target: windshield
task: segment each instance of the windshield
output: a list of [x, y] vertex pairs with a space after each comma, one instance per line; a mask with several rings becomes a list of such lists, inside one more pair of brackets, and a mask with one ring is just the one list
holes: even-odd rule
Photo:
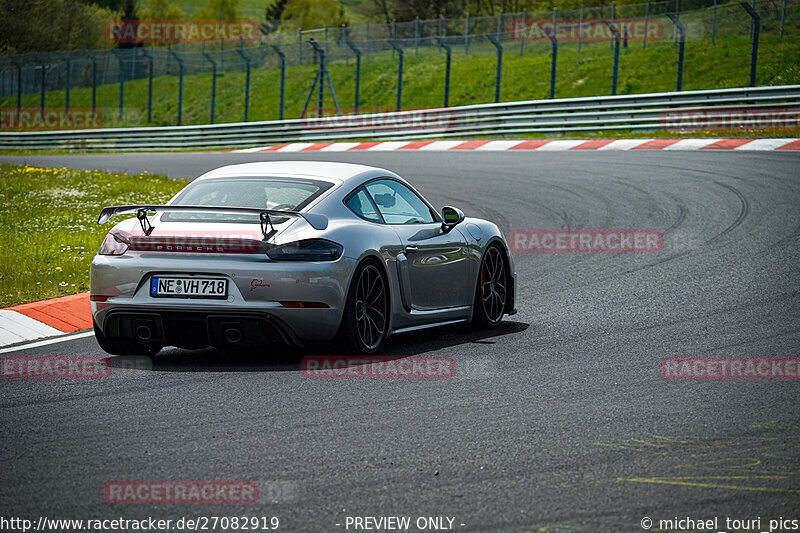
[[[229, 207], [239, 207], [294, 211], [300, 210], [334, 185], [327, 181], [287, 178], [253, 177], [237, 178], [206, 179], [188, 185], [174, 201], [172, 205], [187, 205]], [[222, 213], [165, 213], [162, 220], [217, 220], [236, 221], [257, 219], [256, 215], [234, 215]], [[287, 219], [283, 218], [272, 220], [278, 224]]]

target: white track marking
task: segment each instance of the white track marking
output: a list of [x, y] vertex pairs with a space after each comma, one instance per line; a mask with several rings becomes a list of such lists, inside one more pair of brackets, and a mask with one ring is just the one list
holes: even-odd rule
[[277, 152], [297, 152], [307, 147], [311, 146], [316, 143], [292, 143], [275, 151]]
[[573, 147], [577, 146], [587, 141], [583, 140], [554, 140], [537, 148], [536, 147], [536, 151], [564, 151], [568, 150]]
[[454, 140], [446, 140], [442, 141], [433, 141], [432, 143], [419, 148], [419, 150], [426, 151], [433, 151], [448, 150], [465, 142], [464, 140], [452, 141]]
[[27, 343], [12, 347], [0, 349], [0, 354], [29, 349], [64, 342], [94, 336], [94, 331], [83, 331], [85, 332], [61, 334], [60, 336], [36, 342]]
[[6, 345], [18, 342], [61, 334], [61, 331], [39, 321], [12, 310], [0, 310], [0, 346]]
[[508, 150], [524, 141], [515, 140], [513, 141], [498, 140], [500, 141], [492, 141], [475, 149], [478, 151], [503, 151]]
[[756, 139], [742, 146], [735, 148], [735, 150], [748, 151], [769, 151], [774, 150], [789, 143], [794, 141], [795, 139], [782, 138], [784, 139], [775, 138], [777, 139]]
[[328, 152], [333, 152], [346, 151], [360, 144], [361, 143], [355, 142], [338, 142], [323, 148], [319, 151]]
[[723, 139], [685, 139], [668, 146], [664, 147], [663, 150], [670, 151], [693, 150], [698, 150], [721, 140]]
[[649, 142], [654, 139], [623, 139], [621, 140], [615, 140], [611, 143], [598, 148], [598, 150], [621, 150], [623, 151], [630, 150], [645, 143]]
[[407, 145], [411, 141], [386, 141], [371, 147], [366, 150], [368, 151], [393, 151]]

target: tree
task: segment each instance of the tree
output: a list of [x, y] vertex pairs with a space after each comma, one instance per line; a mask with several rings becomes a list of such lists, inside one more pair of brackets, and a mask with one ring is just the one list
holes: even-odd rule
[[281, 28], [292, 29], [310, 29], [328, 26], [340, 26], [348, 23], [342, 4], [337, 0], [288, 0], [281, 16]]
[[119, 18], [120, 13], [92, 4], [87, 4], [78, 0], [0, 0], [0, 54], [16, 54], [32, 52], [44, 52], [58, 50], [107, 48], [112, 46], [112, 42], [104, 38], [104, 25], [109, 20]]
[[169, 0], [146, 0], [143, 6], [137, 9], [138, 18], [142, 20], [177, 20], [185, 18], [185, 13], [177, 6], [170, 3]]
[[265, 10], [265, 22], [260, 23], [261, 33], [268, 34], [277, 31], [284, 9], [289, 0], [275, 0], [273, 4], [268, 4]]
[[207, 6], [194, 12], [192, 18], [199, 20], [227, 20], [232, 21], [241, 19], [241, 14], [239, 8], [239, 0], [208, 0]]

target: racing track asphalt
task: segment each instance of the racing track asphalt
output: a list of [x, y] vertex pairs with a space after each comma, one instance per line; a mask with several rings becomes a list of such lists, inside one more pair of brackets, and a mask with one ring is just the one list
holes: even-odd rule
[[[115, 357], [113, 377], [103, 380], [3, 380], [0, 384], [0, 506], [3, 516], [173, 518], [192, 515], [276, 515], [287, 531], [342, 531], [345, 516], [454, 516], [456, 531], [641, 531], [640, 519], [695, 518], [800, 518], [800, 381], [663, 381], [658, 360], [668, 356], [800, 356], [800, 153], [600, 153], [356, 153], [338, 154], [171, 154], [1, 157], [0, 161], [190, 176], [227, 163], [295, 158], [351, 161], [387, 167], [410, 179], [435, 205], [453, 204], [469, 215], [493, 219], [506, 231], [528, 228], [652, 228], [664, 230], [664, 250], [656, 254], [517, 254], [519, 312], [496, 331], [477, 333], [455, 327], [395, 337], [387, 346], [388, 355], [435, 354], [455, 357], [457, 377], [447, 380], [303, 380], [293, 359], [236, 356], [168, 350], [156, 357], [151, 370], [124, 370], [124, 359]], [[189, 505], [110, 505], [103, 501], [104, 482], [119, 479], [167, 480], [242, 479], [260, 482], [260, 504], [203, 508]], [[102, 354], [90, 337], [13, 353], [17, 354]]]

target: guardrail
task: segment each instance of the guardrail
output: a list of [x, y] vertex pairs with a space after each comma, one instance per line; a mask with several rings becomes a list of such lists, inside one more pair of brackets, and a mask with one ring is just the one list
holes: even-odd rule
[[[91, 151], [135, 151], [233, 149], [297, 141], [324, 142], [351, 140], [399, 140], [483, 136], [503, 136], [535, 133], [570, 135], [602, 130], [654, 131], [665, 129], [671, 113], [680, 113], [684, 116], [702, 116], [704, 128], [759, 126], [761, 118], [751, 118], [739, 112], [743, 109], [766, 112], [797, 127], [800, 110], [800, 85], [658, 93], [633, 95], [523, 101], [388, 113], [211, 125], [58, 131], [0, 132], [0, 149], [73, 149]], [[731, 116], [738, 116], [735, 126], [731, 126]]]

